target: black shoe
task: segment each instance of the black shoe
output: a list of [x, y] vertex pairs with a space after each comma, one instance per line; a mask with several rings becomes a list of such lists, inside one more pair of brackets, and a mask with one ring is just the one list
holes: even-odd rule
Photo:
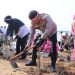
[[36, 62], [32, 61], [27, 64], [25, 65], [28, 66], [36, 66], [37, 65]]
[[56, 67], [54, 66], [50, 66], [51, 73], [52, 72], [56, 72]]

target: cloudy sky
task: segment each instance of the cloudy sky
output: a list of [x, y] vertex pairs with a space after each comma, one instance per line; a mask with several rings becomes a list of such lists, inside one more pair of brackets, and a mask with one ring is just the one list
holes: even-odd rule
[[73, 16], [75, 13], [75, 0], [0, 0], [0, 26], [3, 26], [1, 25], [5, 26], [6, 25], [7, 27], [6, 22], [5, 24], [3, 20], [6, 15], [10, 15], [14, 18], [17, 18], [21, 20], [29, 27], [30, 25], [30, 20], [28, 19], [28, 15], [29, 11], [30, 11], [34, 9], [40, 12], [41, 13], [45, 13], [49, 14], [56, 23], [57, 25], [58, 30], [61, 30], [70, 31], [71, 28], [70, 28]]

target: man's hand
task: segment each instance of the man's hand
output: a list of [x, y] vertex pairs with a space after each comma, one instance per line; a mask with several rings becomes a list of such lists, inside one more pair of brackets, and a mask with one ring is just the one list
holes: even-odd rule
[[43, 43], [45, 40], [46, 39], [40, 39], [36, 42], [35, 47], [39, 48]]
[[12, 40], [12, 37], [10, 36], [8, 36], [6, 37], [7, 41], [8, 41]]
[[12, 37], [10, 36], [6, 36], [7, 44], [10, 44], [10, 42], [12, 39]]

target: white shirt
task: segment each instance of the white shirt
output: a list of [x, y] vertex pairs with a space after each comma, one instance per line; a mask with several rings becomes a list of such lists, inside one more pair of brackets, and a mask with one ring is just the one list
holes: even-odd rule
[[20, 27], [17, 35], [22, 38], [29, 33], [29, 28], [28, 30], [27, 26], [24, 25]]

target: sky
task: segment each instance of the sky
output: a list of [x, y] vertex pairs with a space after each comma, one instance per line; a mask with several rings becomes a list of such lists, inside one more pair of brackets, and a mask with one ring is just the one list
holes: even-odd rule
[[71, 23], [73, 19], [73, 15], [75, 14], [75, 0], [0, 0], [0, 26], [7, 26], [7, 25], [4, 21], [4, 17], [8, 15], [10, 15], [14, 18], [17, 18], [21, 20], [29, 27], [30, 27], [31, 23], [28, 17], [29, 12], [32, 10], [36, 10], [40, 13], [46, 13], [50, 15], [57, 25], [57, 30], [60, 31], [70, 31], [71, 29]]

